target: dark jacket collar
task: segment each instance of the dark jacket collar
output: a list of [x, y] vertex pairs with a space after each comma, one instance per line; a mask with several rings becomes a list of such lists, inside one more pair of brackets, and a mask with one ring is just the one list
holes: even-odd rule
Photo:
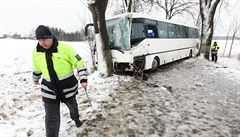
[[58, 52], [57, 48], [58, 44], [58, 40], [54, 37], [53, 38], [53, 42], [50, 48], [48, 49], [46, 49], [40, 46], [38, 42], [36, 49], [37, 47], [37, 52], [49, 52], [53, 53], [54, 52]]

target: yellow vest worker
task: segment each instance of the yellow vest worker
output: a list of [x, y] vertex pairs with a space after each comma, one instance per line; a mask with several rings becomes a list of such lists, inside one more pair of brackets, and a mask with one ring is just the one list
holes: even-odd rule
[[41, 88], [44, 105], [46, 116], [45, 115], [46, 137], [58, 137], [60, 124], [60, 101], [66, 104], [70, 111], [70, 116], [72, 120], [74, 120], [77, 127], [81, 127], [82, 123], [79, 119], [78, 107], [75, 95], [78, 93], [78, 81], [74, 74], [74, 69], [76, 69], [81, 84], [83, 88], [87, 88], [87, 81], [86, 68], [84, 67], [84, 63], [80, 56], [69, 46], [63, 43], [58, 41], [52, 34], [50, 30], [46, 26], [40, 25], [35, 31], [38, 42], [37, 47], [33, 51], [32, 55], [33, 61], [33, 80], [36, 85], [42, 76]]
[[212, 61], [217, 62], [218, 57], [217, 56], [218, 51], [220, 47], [218, 46], [217, 42], [213, 42], [215, 43], [210, 47], [211, 51], [211, 56], [212, 54], [211, 58], [212, 56]]

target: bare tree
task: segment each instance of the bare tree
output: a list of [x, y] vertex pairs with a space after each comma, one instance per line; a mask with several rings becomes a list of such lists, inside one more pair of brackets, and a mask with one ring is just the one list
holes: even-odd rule
[[231, 55], [232, 49], [234, 42], [235, 39], [239, 34], [240, 36], [239, 32], [240, 28], [240, 24], [238, 20], [239, 19], [236, 19], [231, 26], [232, 30], [231, 43], [230, 50], [228, 56], [229, 58]]
[[139, 12], [137, 13], [141, 12], [145, 11], [143, 10], [144, 8], [142, 7], [144, 7], [142, 3], [141, 4], [141, 0], [124, 0], [125, 4], [127, 8], [127, 12]]
[[200, 54], [201, 54], [207, 59], [209, 59], [209, 55], [210, 47], [212, 39], [213, 33], [214, 21], [214, 17], [216, 9], [218, 5], [221, 0], [199, 0], [200, 8], [200, 16], [201, 20], [200, 31]]
[[88, 7], [92, 14], [94, 27], [95, 32], [96, 46], [97, 50], [97, 54], [98, 64], [97, 69], [101, 76], [111, 76], [111, 75], [113, 72], [112, 58], [110, 50], [108, 43], [108, 38], [106, 26], [105, 15], [106, 9], [108, 2], [108, 0], [88, 0]]
[[228, 41], [230, 32], [231, 30], [230, 26], [227, 31], [226, 39], [225, 40], [225, 44], [222, 56], [224, 57], [225, 54]]
[[165, 18], [169, 20], [173, 17], [177, 15], [185, 13], [190, 13], [188, 14], [192, 15], [191, 8], [194, 5], [196, 5], [196, 2], [194, 2], [187, 0], [143, 0], [145, 4], [150, 5], [148, 6], [153, 7], [155, 6], [161, 9], [165, 12]]
[[110, 0], [115, 2], [113, 3], [115, 4], [111, 3], [113, 4], [109, 6], [112, 6], [109, 8], [115, 7], [113, 13], [115, 15], [128, 12], [133, 12], [140, 13], [144, 11], [144, 7], [141, 0], [120, 0], [122, 2], [119, 2], [119, 0]]
[[35, 29], [34, 28], [30, 31], [29, 36], [29, 37], [34, 38], [35, 36]]

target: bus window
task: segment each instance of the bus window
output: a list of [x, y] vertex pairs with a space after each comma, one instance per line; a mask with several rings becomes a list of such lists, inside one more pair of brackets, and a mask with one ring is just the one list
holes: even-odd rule
[[193, 29], [194, 33], [193, 32], [194, 38], [198, 38], [198, 30], [197, 29]]
[[172, 24], [168, 24], [168, 30], [169, 38], [177, 38], [177, 34], [176, 31], [177, 33], [176, 26], [177, 25]]
[[158, 22], [158, 33], [160, 38], [168, 38], [168, 28], [167, 23], [162, 22]]
[[187, 30], [185, 26], [176, 25], [177, 38], [187, 38], [188, 37], [187, 34]]
[[194, 28], [189, 28], [188, 32], [189, 30], [189, 38], [198, 38], [198, 30]]
[[158, 31], [156, 26], [154, 25], [147, 25], [146, 27], [146, 31], [147, 35], [146, 33], [147, 38], [158, 38]]
[[131, 45], [135, 45], [135, 44], [140, 42], [144, 39], [145, 39], [144, 27], [143, 23], [132, 23], [131, 36]]
[[132, 23], [132, 24], [131, 39], [144, 38], [145, 38], [144, 29], [144, 27], [142, 23]]

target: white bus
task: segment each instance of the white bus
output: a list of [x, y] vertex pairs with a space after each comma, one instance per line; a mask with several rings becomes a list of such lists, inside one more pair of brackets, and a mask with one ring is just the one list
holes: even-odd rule
[[177, 23], [170, 22], [169, 20], [163, 20], [148, 16], [145, 16], [141, 14], [133, 13], [118, 15], [110, 19], [107, 19], [106, 22], [109, 39], [109, 43], [112, 54], [112, 58], [114, 65], [114, 71], [123, 71], [127, 69], [156, 70], [161, 65], [181, 59], [187, 57], [191, 57], [196, 49], [198, 38], [198, 31], [196, 27], [192, 27]]

